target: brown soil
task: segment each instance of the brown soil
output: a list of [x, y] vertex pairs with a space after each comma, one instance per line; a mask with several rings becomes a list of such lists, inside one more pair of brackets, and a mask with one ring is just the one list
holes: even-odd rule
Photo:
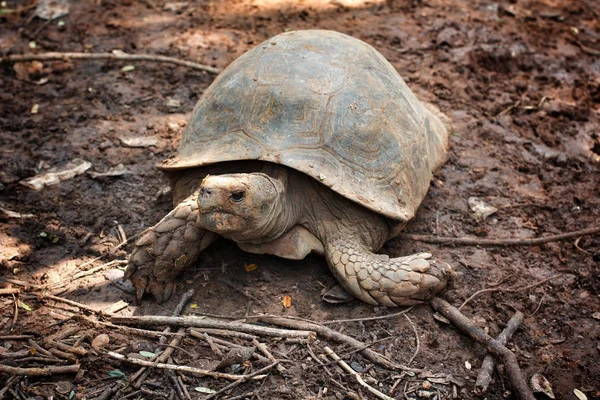
[[[597, 226], [600, 220], [600, 8], [594, 0], [484, 1], [436, 0], [420, 1], [236, 0], [226, 1], [105, 0], [72, 2], [63, 26], [33, 18], [31, 9], [0, 16], [0, 50], [3, 54], [60, 51], [151, 53], [177, 57], [223, 68], [249, 48], [285, 30], [319, 28], [341, 31], [371, 43], [393, 64], [418, 96], [437, 105], [454, 121], [449, 160], [437, 175], [426, 200], [406, 231], [444, 236], [507, 237], [537, 237]], [[215, 76], [165, 64], [135, 63], [135, 71], [123, 72], [124, 63], [99, 61], [0, 64], [0, 208], [35, 217], [16, 218], [0, 210], [0, 273], [5, 277], [41, 284], [63, 281], [67, 285], [55, 293], [102, 310], [121, 299], [131, 303], [121, 314], [168, 314], [183, 291], [195, 287], [195, 312], [240, 316], [257, 313], [297, 316], [319, 321], [380, 315], [394, 311], [354, 301], [340, 306], [322, 303], [320, 292], [334, 282], [323, 259], [315, 256], [299, 262], [245, 254], [225, 240], [214, 244], [182, 281], [175, 299], [159, 307], [149, 297], [137, 306], [132, 295], [112, 284], [102, 272], [79, 280], [65, 282], [83, 263], [104, 256], [85, 268], [116, 259], [125, 259], [131, 245], [119, 249], [118, 223], [129, 238], [158, 221], [171, 207], [166, 180], [153, 167], [173, 151], [195, 103]], [[426, 249], [453, 266], [458, 276], [443, 296], [457, 306], [479, 289], [491, 287], [520, 288], [558, 273], [562, 276], [525, 291], [483, 293], [465, 307], [464, 313], [495, 337], [517, 308], [526, 314], [524, 322], [510, 344], [527, 378], [539, 372], [548, 379], [558, 399], [575, 399], [574, 388], [600, 399], [600, 235], [540, 246], [499, 248], [445, 247], [393, 239], [384, 250], [396, 256]], [[412, 365], [463, 380], [457, 398], [474, 399], [473, 384], [486, 349], [433, 318], [431, 308], [424, 304], [409, 312], [420, 336], [420, 352]], [[278, 357], [289, 359], [286, 375], [274, 372], [262, 383], [244, 383], [232, 392], [232, 397], [253, 390], [263, 399], [312, 398], [326, 385], [329, 391], [322, 398], [344, 398], [344, 393], [309, 357], [306, 346], [268, 342]], [[340, 325], [335, 328], [366, 342], [393, 336], [373, 347], [398, 362], [407, 363], [416, 348], [413, 331], [404, 317]], [[67, 313], [21, 294], [31, 311], [22, 308], [13, 327], [13, 297], [0, 296], [0, 323], [5, 333], [47, 335], [62, 329], [52, 311]], [[89, 171], [103, 172], [122, 164], [129, 173], [116, 177], [95, 177], [85, 174], [35, 192], [17, 182], [65, 164], [74, 159], [85, 159], [94, 165]], [[102, 356], [88, 355], [81, 360], [85, 373], [74, 391], [101, 387], [108, 371], [119, 368], [128, 376], [136, 368], [110, 363]], [[191, 337], [180, 345], [189, 353], [174, 351], [175, 362], [205, 367], [217, 358]], [[55, 389], [53, 382], [72, 379], [71, 375], [22, 379], [20, 389], [29, 396], [49, 397]], [[474, 195], [499, 209], [482, 223], [473, 219], [466, 200]], [[375, 368], [364, 375], [387, 394], [398, 373]], [[157, 146], [141, 148], [125, 147], [119, 138], [126, 136], [157, 136]], [[191, 389], [203, 385], [217, 390], [227, 383], [209, 378], [186, 378], [194, 399], [204, 397]], [[501, 375], [491, 387], [487, 399], [506, 399], [509, 382]], [[138, 349], [141, 340], [115, 335], [113, 343], [129, 343], [123, 354]], [[26, 341], [0, 340], [2, 352], [24, 349]], [[330, 366], [335, 378], [357, 393], [357, 383]], [[345, 359], [365, 369], [371, 363], [355, 353]], [[452, 385], [435, 385], [441, 398], [452, 398]], [[423, 379], [406, 377], [399, 388], [417, 386]], [[161, 373], [154, 373], [150, 380], [171, 384]], [[281, 307], [284, 295], [292, 296], [292, 308]], [[14, 8], [25, 3], [9, 0], [5, 8]], [[244, 266], [255, 263], [259, 268], [247, 273]], [[338, 355], [349, 352], [337, 346]]]

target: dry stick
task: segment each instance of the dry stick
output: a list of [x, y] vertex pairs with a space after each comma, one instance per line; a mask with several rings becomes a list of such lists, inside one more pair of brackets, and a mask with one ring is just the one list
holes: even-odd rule
[[38, 352], [49, 357], [54, 357], [54, 355], [47, 350], [31, 339], [29, 339], [28, 342], [28, 344]]
[[363, 348], [360, 352], [364, 357], [376, 364], [387, 369], [394, 370], [403, 370], [415, 372], [421, 372], [421, 369], [412, 368], [392, 362], [382, 355], [368, 348], [366, 344], [360, 341], [322, 325], [280, 317], [260, 317], [260, 321], [288, 328], [299, 329], [304, 329], [313, 331], [327, 339], [347, 344], [354, 348]]
[[196, 70], [204, 71], [216, 74], [221, 73], [220, 69], [201, 64], [166, 56], [142, 54], [127, 54], [123, 52], [105, 53], [91, 53], [69, 52], [48, 52], [46, 53], [34, 54], [12, 55], [0, 58], [0, 63], [5, 62], [18, 62], [37, 61], [60, 60], [109, 60], [132, 61], [138, 61], [167, 63], [182, 66]]
[[249, 340], [257, 339], [258, 336], [245, 333], [241, 332], [226, 330], [221, 329], [201, 328], [194, 329], [190, 329], [199, 334], [207, 333], [205, 334], [220, 336], [240, 338], [242, 339]]
[[2, 288], [4, 289], [0, 289], [0, 295], [18, 294], [20, 293], [20, 289], [16, 288]]
[[[237, 375], [205, 370], [187, 366], [159, 363], [152, 362], [135, 358], [131, 358], [121, 354], [110, 351], [106, 353], [109, 357], [122, 361], [137, 365], [156, 368], [178, 371], [191, 374], [197, 376], [210, 376], [217, 379], [237, 380], [242, 379], [245, 375]], [[265, 377], [263, 376], [255, 376], [251, 379], [259, 380]]]
[[[170, 357], [174, 351], [176, 346], [178, 346], [183, 336], [178, 336], [173, 338], [168, 347], [161, 353], [152, 359], [151, 362], [165, 363]], [[134, 384], [134, 388], [139, 389], [148, 376], [151, 372], [151, 369], [146, 369], [144, 370], [140, 369], [132, 378], [139, 376]], [[183, 335], [185, 334], [185, 328], [182, 327], [178, 329], [177, 333]], [[131, 379], [132, 381], [135, 379]]]
[[10, 326], [9, 332], [11, 332], [14, 328], [16, 325], [19, 313], [19, 303], [15, 294], [11, 294], [12, 298], [13, 298], [14, 310], [13, 316], [12, 323]]
[[179, 384], [182, 389], [186, 399], [189, 400], [191, 400], [191, 397], [187, 389], [185, 384], [184, 384], [181, 376], [177, 376], [177, 378], [176, 378]]
[[93, 320], [85, 315], [74, 316], [74, 320], [82, 320], [91, 324], [97, 327], [106, 327], [118, 330], [124, 333], [128, 333], [135, 334], [141, 336], [151, 337], [174, 336], [182, 336], [176, 333], [169, 333], [157, 331], [154, 331], [117, 325], [111, 323]]
[[80, 347], [78, 347], [70, 346], [61, 342], [49, 340], [44, 342], [48, 346], [52, 346], [60, 350], [76, 355], [80, 356], [84, 356], [88, 353], [87, 352], [86, 350]]
[[[255, 339], [253, 339], [252, 343], [257, 347], [260, 352], [261, 352], [273, 363], [277, 362], [278, 360], [273, 356], [264, 343], [262, 343]], [[287, 369], [278, 363], [277, 368], [277, 369], [280, 373], [284, 373]]]
[[405, 314], [403, 314], [403, 315], [409, 323], [414, 333], [416, 341], [416, 348], [414, 353], [410, 360], [407, 363], [407, 365], [410, 365], [418, 355], [420, 348], [420, 340], [418, 332], [416, 327], [410, 318]]
[[17, 379], [17, 377], [16, 376], [9, 378], [8, 381], [7, 381], [4, 388], [0, 389], [0, 400], [4, 398], [5, 393], [9, 390], [12, 385]]
[[50, 366], [39, 368], [22, 368], [7, 366], [9, 365], [0, 364], [0, 373], [4, 373], [12, 375], [29, 376], [49, 376], [57, 374], [72, 373], [77, 373], [80, 368], [80, 364], [77, 364], [65, 366]]
[[597, 227], [584, 230], [538, 238], [527, 238], [521, 239], [517, 238], [497, 239], [485, 239], [461, 237], [457, 238], [432, 236], [415, 234], [402, 234], [400, 238], [434, 244], [446, 245], [485, 246], [498, 246], [502, 247], [515, 246], [529, 246], [564, 240], [578, 237], [600, 233], [600, 227]]
[[525, 379], [520, 368], [516, 357], [513, 352], [508, 349], [498, 341], [491, 337], [476, 326], [456, 308], [441, 298], [435, 296], [430, 303], [433, 308], [447, 318], [458, 328], [476, 341], [486, 345], [488, 351], [499, 357], [504, 365], [512, 387], [516, 393], [518, 398], [522, 400], [536, 400]]
[[84, 310], [103, 316], [110, 316], [111, 314], [93, 308], [78, 302], [60, 297], [48, 294], [40, 295], [42, 294], [38, 295], [40, 301], [49, 300], [60, 302]]
[[[142, 367], [130, 378], [130, 382], [134, 382], [134, 388], [139, 389], [152, 370], [147, 370], [146, 367]], [[172, 312], [176, 315], [180, 315], [187, 303], [193, 296], [195, 292], [193, 288], [183, 294], [179, 302]], [[172, 353], [175, 347], [170, 347], [162, 353], [167, 355], [163, 359], [162, 355], [154, 357], [151, 361], [165, 362]], [[185, 329], [180, 329], [176, 332], [182, 335], [174, 338], [171, 342], [171, 346], [178, 346], [182, 337], [185, 333]], [[166, 342], [166, 338], [163, 335], [159, 340], [159, 346], [155, 350], [156, 352], [160, 351], [161, 346]], [[170, 333], [171, 329], [172, 328], [168, 327], [163, 330], [164, 333]]]
[[[482, 363], [475, 385], [475, 389], [479, 395], [485, 394], [492, 379], [492, 375], [495, 367], [495, 357], [491, 354], [487, 354]], [[496, 340], [503, 345], [506, 345], [518, 328], [522, 322], [524, 317], [520, 311], [517, 311], [509, 321], [503, 331], [497, 336]]]
[[323, 322], [320, 324], [327, 325], [337, 323], [360, 322], [376, 320], [387, 319], [406, 314], [408, 312], [413, 309], [413, 305], [402, 311], [394, 313], [381, 316], [370, 317], [351, 319], [332, 320]]
[[348, 373], [354, 376], [354, 377], [360, 385], [376, 396], [381, 399], [388, 400], [394, 400], [388, 396], [376, 389], [372, 387], [364, 381], [360, 375], [355, 371], [344, 361], [334, 352], [327, 346], [325, 346], [324, 350], [327, 355], [335, 361]]
[[31, 339], [35, 336], [31, 335], [1, 335], [0, 338], [0, 340], [26, 340]]
[[204, 340], [208, 343], [211, 349], [215, 355], [221, 358], [225, 357], [224, 356], [223, 354], [215, 343], [209, 335], [208, 335], [205, 331], [202, 336]]
[[212, 319], [195, 317], [175, 317], [153, 316], [130, 317], [114, 316], [110, 320], [117, 323], [147, 326], [166, 325], [185, 327], [214, 328], [232, 330], [236, 330], [253, 334], [278, 337], [291, 338], [311, 338], [315, 336], [314, 332], [303, 330], [287, 330], [274, 328], [251, 324], [216, 320]]
[[125, 265], [129, 262], [126, 260], [113, 260], [111, 261], [103, 264], [92, 268], [88, 270], [82, 271], [76, 273], [72, 276], [72, 280], [76, 280], [93, 274], [105, 268], [115, 265]]
[[265, 377], [264, 373], [269, 371], [280, 363], [277, 361], [265, 367], [250, 374], [246, 375], [242, 375], [240, 379], [230, 384], [218, 391], [204, 398], [204, 400], [209, 400], [216, 397], [220, 394], [233, 388], [247, 381], [248, 380], [253, 379], [257, 380], [257, 376], [261, 376], [260, 380]]
[[491, 292], [498, 291], [508, 293], [512, 293], [530, 289], [534, 287], [538, 286], [546, 282], [556, 278], [562, 276], [562, 274], [557, 274], [534, 283], [523, 287], [514, 289], [502, 288], [490, 288], [482, 289], [476, 292], [467, 299], [462, 303], [458, 310], [461, 311], [463, 307], [479, 295], [486, 292]]

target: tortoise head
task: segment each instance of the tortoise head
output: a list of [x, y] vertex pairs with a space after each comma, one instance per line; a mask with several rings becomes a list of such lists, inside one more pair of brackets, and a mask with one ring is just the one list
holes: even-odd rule
[[285, 186], [283, 182], [264, 173], [258, 173], [221, 174], [216, 176], [208, 175], [201, 183], [198, 199], [199, 210], [198, 225], [203, 228], [235, 240], [250, 240], [272, 235], [271, 231], [276, 224], [279, 216], [281, 215], [285, 196]]

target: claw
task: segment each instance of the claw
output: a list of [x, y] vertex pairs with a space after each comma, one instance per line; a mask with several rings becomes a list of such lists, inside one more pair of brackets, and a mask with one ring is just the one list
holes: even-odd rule
[[128, 280], [134, 274], [137, 269], [137, 268], [134, 263], [129, 263], [127, 266], [127, 267], [124, 274], [123, 280]]
[[134, 281], [132, 281], [133, 286], [136, 288], [136, 297], [139, 302], [142, 298], [146, 290], [148, 284], [148, 280], [147, 278], [143, 278], [141, 279], [136, 279], [134, 283]]

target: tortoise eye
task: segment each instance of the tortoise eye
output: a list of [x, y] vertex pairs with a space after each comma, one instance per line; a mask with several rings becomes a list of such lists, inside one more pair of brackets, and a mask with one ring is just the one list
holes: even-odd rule
[[235, 202], [242, 202], [245, 197], [245, 192], [243, 191], [238, 191], [240, 192], [235, 192], [231, 194], [231, 200]]

